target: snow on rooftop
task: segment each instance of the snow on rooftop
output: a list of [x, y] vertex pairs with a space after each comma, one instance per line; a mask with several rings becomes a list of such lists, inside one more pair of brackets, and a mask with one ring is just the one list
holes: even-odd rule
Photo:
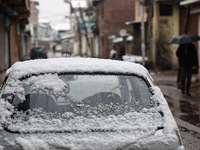
[[50, 20], [48, 19], [40, 19], [39, 22], [41, 24], [46, 23], [44, 24], [49, 24], [50, 22]]
[[82, 0], [72, 0], [71, 3], [73, 8], [79, 8], [79, 7], [83, 8], [87, 8], [87, 2]]
[[56, 23], [58, 24], [54, 24], [52, 27], [53, 29], [57, 31], [62, 30], [70, 30], [70, 24], [68, 23]]
[[134, 39], [132, 35], [128, 36], [126, 40], [129, 41], [133, 41], [133, 39]]
[[[124, 55], [123, 58], [124, 61], [134, 62], [141, 63], [143, 60], [143, 57], [142, 56], [130, 55]], [[144, 57], [144, 60], [147, 61], [148, 61], [148, 58], [146, 57]]]
[[79, 73], [86, 72], [97, 72], [114, 73], [118, 73], [137, 74], [137, 75], [146, 77], [149, 76], [148, 72], [142, 65], [134, 63], [121, 61], [104, 59], [88, 58], [53, 58], [49, 59], [44, 59], [32, 60], [21, 62], [17, 62], [9, 69], [8, 70], [6, 74], [7, 76], [10, 75], [14, 78], [20, 78], [29, 75], [33, 74], [48, 73], [57, 72], [55, 73], [68, 72], [81, 72]]
[[115, 39], [114, 38], [113, 43], [118, 43], [123, 42], [123, 38], [121, 37], [119, 37]]

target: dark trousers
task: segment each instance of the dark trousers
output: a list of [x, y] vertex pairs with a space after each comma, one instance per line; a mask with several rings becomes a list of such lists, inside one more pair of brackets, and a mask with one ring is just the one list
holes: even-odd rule
[[190, 93], [190, 89], [192, 76], [192, 68], [181, 67], [181, 85], [182, 83], [181, 88], [183, 94], [185, 91], [185, 83], [187, 80], [186, 87], [186, 93]]

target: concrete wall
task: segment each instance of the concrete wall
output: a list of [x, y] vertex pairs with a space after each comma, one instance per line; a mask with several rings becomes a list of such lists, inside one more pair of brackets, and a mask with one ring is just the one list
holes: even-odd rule
[[[154, 2], [154, 9], [153, 28], [153, 59], [154, 65], [161, 69], [168, 69], [177, 68], [177, 59], [175, 54], [176, 50], [176, 46], [174, 49], [173, 45], [169, 44], [169, 40], [175, 35], [178, 35], [179, 33], [179, 5], [174, 1], [170, 1], [172, 2]], [[170, 15], [160, 15], [160, 8], [162, 4], [172, 5], [172, 14]]]

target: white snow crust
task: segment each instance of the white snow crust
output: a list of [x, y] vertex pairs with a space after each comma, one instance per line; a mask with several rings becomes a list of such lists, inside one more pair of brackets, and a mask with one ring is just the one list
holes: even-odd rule
[[5, 102], [5, 100], [4, 99], [0, 99], [0, 130], [4, 129], [2, 127], [3, 122], [4, 123], [7, 122], [8, 117], [10, 117], [10, 115], [11, 115], [13, 111], [13, 107], [9, 102]]
[[79, 73], [86, 72], [95, 72], [116, 73], [120, 73], [135, 74], [140, 76], [149, 77], [148, 72], [143, 66], [139, 64], [121, 61], [105, 59], [87, 58], [52, 58], [50, 59], [32, 60], [21, 62], [16, 62], [11, 68], [7, 70], [6, 75], [10, 75], [14, 78], [18, 78], [18, 79], [25, 76], [33, 74], [48, 73], [52, 73], [52, 72], [56, 73], [69, 72], [81, 72]]
[[[158, 127], [162, 126], [163, 122], [161, 115], [154, 109], [155, 110], [144, 110], [141, 112], [130, 112], [123, 115], [116, 115], [118, 116], [113, 115], [97, 117], [98, 116], [91, 116], [87, 117], [79, 116], [74, 116], [73, 113], [68, 113], [64, 114], [58, 119], [50, 119], [47, 114], [42, 115], [42, 111], [34, 112], [39, 114], [37, 114], [29, 117], [29, 119], [24, 121], [24, 116], [19, 114], [20, 117], [13, 120], [14, 124], [10, 124], [9, 127], [10, 130], [15, 131], [28, 133], [41, 132], [62, 132], [68, 131], [91, 132], [91, 130], [116, 131], [131, 131], [136, 133], [132, 135], [134, 136], [140, 135], [140, 136], [148, 134], [148, 132], [156, 131]], [[40, 114], [42, 117], [36, 117]]]

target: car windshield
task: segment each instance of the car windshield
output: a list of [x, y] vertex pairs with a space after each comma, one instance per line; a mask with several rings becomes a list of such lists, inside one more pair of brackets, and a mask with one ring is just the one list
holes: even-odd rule
[[[24, 94], [26, 99], [22, 102], [18, 97], [14, 98], [11, 103], [16, 106], [20, 110], [25, 111], [29, 109], [40, 108], [52, 112], [65, 113], [63, 112], [83, 113], [80, 115], [91, 113], [100, 113], [111, 114], [109, 113], [119, 114], [125, 111], [133, 110], [137, 112], [144, 108], [150, 108], [153, 104], [150, 98], [151, 94], [149, 89], [147, 85], [143, 79], [139, 77], [131, 75], [111, 75], [75, 74], [45, 74], [43, 75], [32, 76], [21, 81], [21, 84], [24, 90]], [[96, 108], [95, 112], [90, 110]]]
[[35, 48], [31, 48], [33, 49], [30, 51], [35, 52], [39, 53], [44, 51], [44, 48], [42, 47], [37, 47]]

